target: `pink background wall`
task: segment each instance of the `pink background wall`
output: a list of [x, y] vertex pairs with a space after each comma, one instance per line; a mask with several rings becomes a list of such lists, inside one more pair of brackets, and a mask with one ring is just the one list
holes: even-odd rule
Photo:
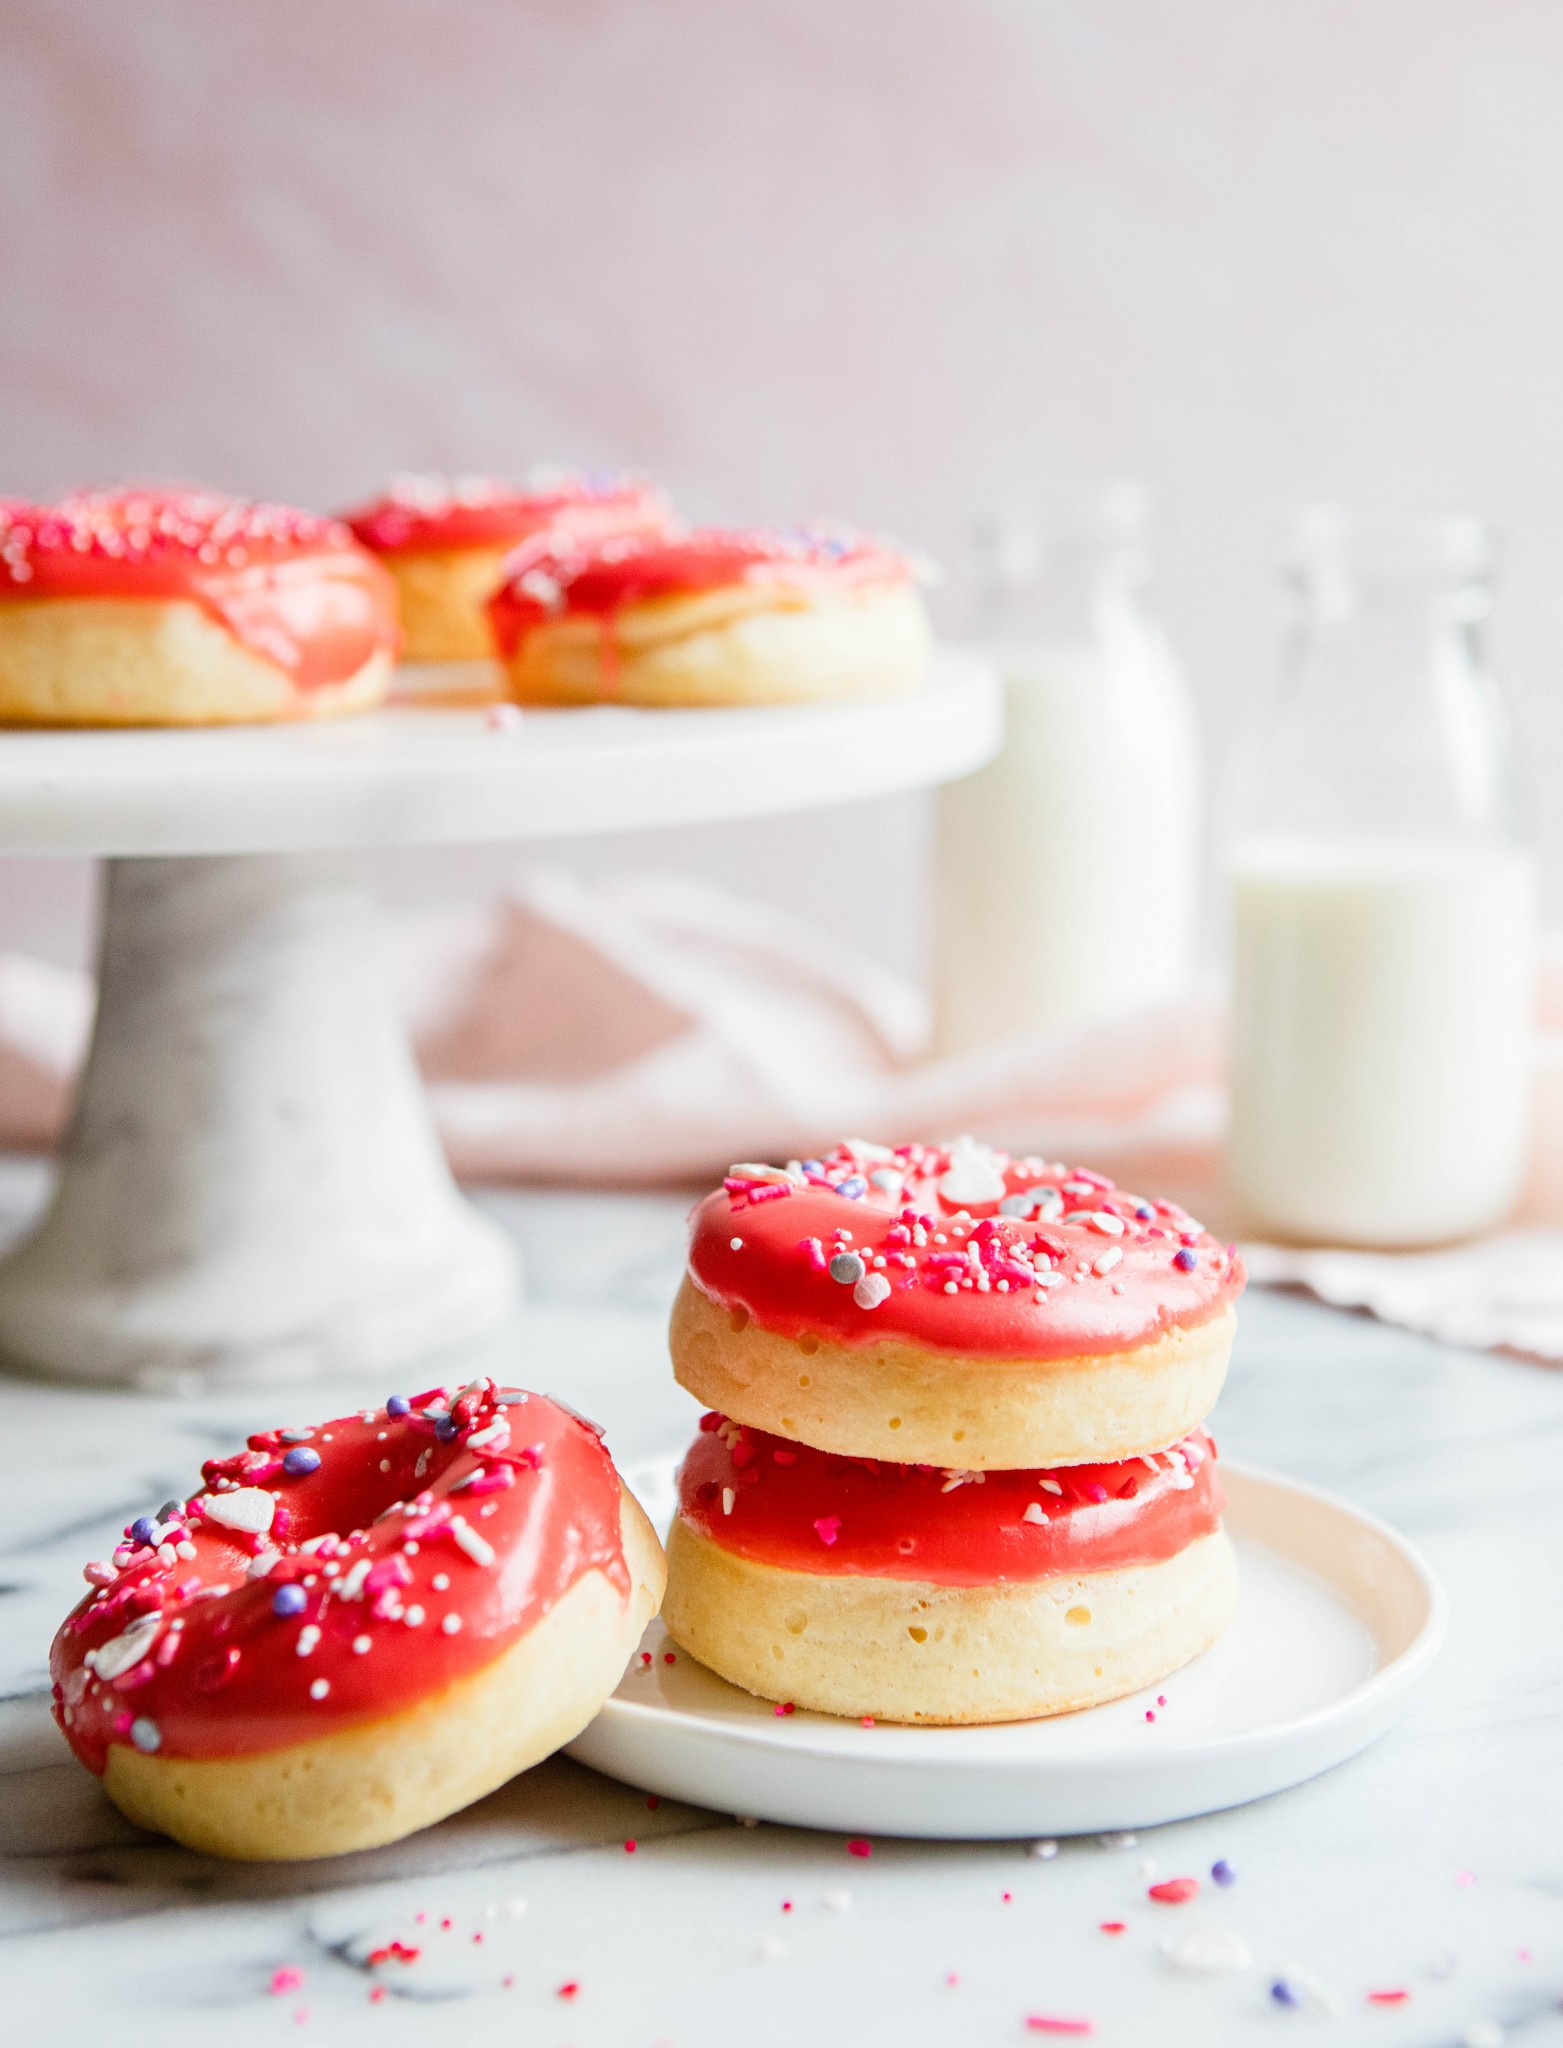
[[[1511, 536], [1499, 639], [1560, 896], [1563, 600], [1563, 15], [1545, 0], [1376, 0], [1259, 8], [1236, 0], [532, 0], [6, 0], [0, 34], [0, 489], [43, 493], [79, 481], [157, 472], [329, 506], [402, 466], [509, 469], [542, 457], [645, 465], [699, 514], [787, 518], [829, 511], [888, 526], [953, 562], [972, 505], [1015, 480], [1114, 471], [1151, 477], [1174, 507], [1162, 602], [1195, 678], [1213, 750], [1274, 651], [1268, 558], [1276, 514], [1301, 494], [1403, 508], [1464, 502], [1497, 515]], [[690, 862], [820, 916], [902, 963], [917, 958], [920, 909], [911, 894], [875, 913], [842, 901], [841, 876], [883, 851], [916, 868], [925, 811], [915, 802], [580, 850], [589, 866], [631, 857]], [[81, 945], [82, 871], [55, 863], [0, 867], [0, 938], [69, 955]], [[513, 853], [398, 860], [385, 871], [397, 894], [448, 895], [502, 875]]]

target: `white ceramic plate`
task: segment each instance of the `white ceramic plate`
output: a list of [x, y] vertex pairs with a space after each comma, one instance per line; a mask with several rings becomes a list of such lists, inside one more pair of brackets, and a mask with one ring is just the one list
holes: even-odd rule
[[[1136, 1828], [1215, 1811], [1290, 1787], [1360, 1752], [1398, 1717], [1442, 1642], [1447, 1615], [1443, 1592], [1426, 1561], [1388, 1526], [1329, 1495], [1255, 1469], [1222, 1464], [1243, 1588], [1238, 1619], [1222, 1640], [1195, 1662], [1144, 1693], [1074, 1715], [972, 1730], [871, 1727], [802, 1711], [783, 1717], [676, 1651], [655, 1622], [643, 1640], [652, 1664], [639, 1662], [568, 1753], [586, 1764], [644, 1789], [721, 1811], [830, 1830], [953, 1838], [1010, 1838]], [[671, 1462], [627, 1475], [656, 1520], [665, 1524], [672, 1500]]]

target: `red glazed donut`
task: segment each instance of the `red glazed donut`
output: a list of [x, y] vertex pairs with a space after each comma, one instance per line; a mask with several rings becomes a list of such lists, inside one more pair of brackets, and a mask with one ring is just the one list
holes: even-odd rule
[[550, 534], [522, 546], [505, 563], [505, 580], [489, 606], [512, 697], [520, 702], [579, 703], [606, 699], [649, 705], [760, 703], [896, 693], [913, 685], [925, 669], [931, 645], [926, 614], [907, 559], [879, 543], [850, 535], [703, 530], [579, 541]]
[[656, 1536], [618, 1477], [596, 1429], [551, 1400], [476, 1381], [453, 1399], [442, 1388], [312, 1428], [251, 1436], [248, 1451], [206, 1464], [202, 1491], [132, 1525], [111, 1563], [86, 1567], [93, 1590], [60, 1628], [51, 1656], [56, 1717], [72, 1748], [131, 1820], [209, 1852], [247, 1859], [308, 1858], [389, 1842], [471, 1803], [579, 1733], [615, 1685], [661, 1595], [665, 1570]]
[[382, 559], [397, 584], [405, 661], [440, 663], [494, 658], [494, 644], [485, 605], [499, 584], [503, 560], [517, 545], [545, 532], [579, 542], [600, 535], [665, 527], [671, 514], [665, 501], [644, 481], [631, 477], [585, 477], [562, 471], [541, 471], [519, 485], [490, 478], [404, 477], [379, 497], [342, 515], [360, 542]]
[[381, 568], [339, 523], [281, 506], [250, 503], [203, 490], [134, 489], [74, 495], [51, 507], [0, 502], [0, 723], [105, 725], [219, 724], [334, 715], [371, 708], [385, 696], [396, 640], [393, 587]]

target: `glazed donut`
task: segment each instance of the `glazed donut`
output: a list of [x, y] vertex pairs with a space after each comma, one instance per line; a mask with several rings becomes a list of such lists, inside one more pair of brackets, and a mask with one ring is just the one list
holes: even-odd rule
[[606, 700], [652, 706], [766, 703], [892, 694], [914, 686], [926, 667], [931, 644], [926, 613], [907, 560], [875, 542], [822, 534], [700, 530], [660, 535], [618, 536], [585, 545], [547, 536], [519, 548], [505, 563], [505, 579], [489, 606], [511, 697], [521, 703], [581, 704]]
[[709, 1668], [755, 1695], [833, 1714], [916, 1723], [991, 1723], [1070, 1711], [1119, 1697], [1166, 1676], [1206, 1648], [1233, 1618], [1236, 1596], [1235, 1560], [1219, 1519], [1223, 1501], [1210, 1440], [1199, 1432], [1167, 1451], [1117, 1464], [981, 1473], [840, 1458], [709, 1415], [679, 1474], [679, 1509], [669, 1537], [669, 1580], [663, 1620], [674, 1639]]
[[378, 565], [337, 522], [280, 506], [250, 503], [205, 491], [138, 488], [70, 496], [53, 507], [0, 502], [0, 722], [57, 725], [204, 725], [332, 716], [372, 708], [385, 697], [395, 648], [394, 587]]
[[706, 1405], [751, 1426], [846, 1455], [980, 1470], [1117, 1461], [1180, 1441], [1210, 1412], [1226, 1375], [1243, 1264], [1173, 1203], [1126, 1194], [1103, 1176], [992, 1151], [967, 1139], [949, 1148], [845, 1143], [822, 1160], [736, 1167], [694, 1213], [687, 1271], [672, 1314], [671, 1349], [676, 1379]]
[[112, 1562], [85, 1568], [93, 1590], [62, 1625], [51, 1652], [55, 1715], [72, 1748], [130, 1820], [204, 1851], [245, 1860], [311, 1858], [391, 1842], [478, 1799], [579, 1733], [615, 1686], [663, 1590], [664, 1560], [649, 1523], [621, 1483], [594, 1427], [553, 1401], [481, 1380], [453, 1397], [443, 1388], [315, 1427], [252, 1435], [247, 1452], [207, 1463], [203, 1490], [131, 1525]]
[[493, 661], [495, 650], [486, 604], [500, 583], [502, 561], [519, 544], [545, 531], [575, 541], [608, 534], [665, 528], [671, 516], [667, 503], [646, 483], [633, 477], [585, 477], [562, 471], [539, 471], [518, 485], [491, 478], [401, 477], [379, 497], [340, 515], [362, 545], [379, 557], [396, 582], [403, 638], [403, 660], [410, 663]]

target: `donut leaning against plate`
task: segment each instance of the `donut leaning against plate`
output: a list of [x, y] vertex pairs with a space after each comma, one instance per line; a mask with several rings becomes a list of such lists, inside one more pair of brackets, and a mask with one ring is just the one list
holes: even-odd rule
[[926, 613], [909, 560], [878, 541], [835, 533], [696, 530], [613, 537], [583, 544], [548, 535], [520, 547], [506, 561], [503, 581], [489, 607], [511, 697], [519, 703], [576, 704], [610, 701], [649, 706], [755, 704], [894, 694], [915, 685], [926, 667], [931, 643]]
[[708, 1414], [679, 1474], [679, 1508], [669, 1535], [665, 1624], [676, 1641], [713, 1671], [756, 1695], [831, 1714], [929, 1724], [983, 1724], [1067, 1712], [1119, 1697], [1165, 1678], [1209, 1646], [1233, 1618], [1238, 1585], [1212, 1443], [1199, 1431], [1166, 1451], [1111, 1464], [978, 1472], [838, 1457]]
[[743, 1424], [841, 1455], [974, 1469], [1030, 1469], [1119, 1460], [1181, 1442], [1210, 1412], [1225, 1378], [1243, 1264], [1174, 1203], [1127, 1194], [1102, 1175], [1010, 1156], [964, 1139], [949, 1147], [848, 1142], [820, 1160], [736, 1167], [694, 1213], [686, 1274], [674, 1306], [670, 1341], [676, 1379], [707, 1406]]
[[330, 716], [370, 709], [385, 698], [396, 645], [394, 588], [383, 570], [340, 523], [307, 513], [201, 490], [129, 488], [69, 496], [52, 507], [0, 501], [0, 723], [67, 725], [202, 725]]
[[360, 542], [380, 559], [396, 583], [403, 638], [402, 659], [413, 664], [493, 660], [495, 648], [486, 604], [500, 583], [503, 559], [519, 544], [545, 531], [583, 541], [597, 535], [664, 528], [672, 515], [664, 499], [643, 480], [628, 476], [586, 476], [548, 469], [518, 484], [485, 477], [406, 476], [396, 479], [385, 493], [340, 515]]
[[616, 1685], [664, 1586], [663, 1555], [648, 1522], [621, 1482], [595, 1428], [556, 1402], [478, 1380], [454, 1395], [441, 1388], [314, 1427], [252, 1435], [247, 1452], [207, 1463], [201, 1491], [132, 1523], [111, 1562], [85, 1568], [92, 1590], [60, 1628], [51, 1653], [55, 1714], [72, 1748], [130, 1820], [199, 1849], [245, 1860], [310, 1858], [390, 1842], [466, 1806], [577, 1735]]

